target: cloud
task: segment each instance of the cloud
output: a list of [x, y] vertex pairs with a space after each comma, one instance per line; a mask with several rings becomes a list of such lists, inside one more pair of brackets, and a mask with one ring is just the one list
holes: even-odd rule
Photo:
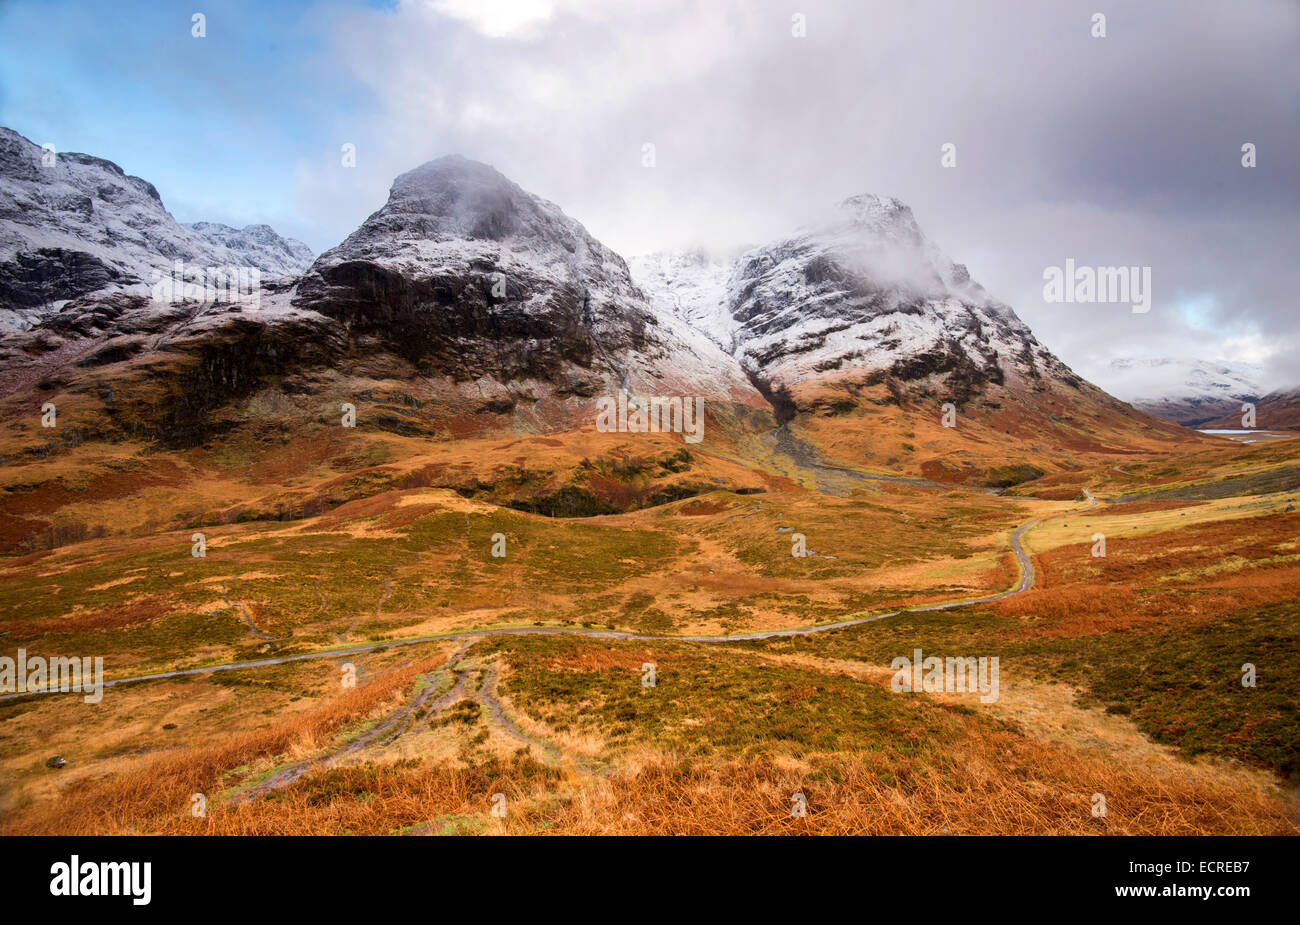
[[[191, 39], [187, 20], [130, 0], [108, 21], [75, 1], [51, 9], [18, 0], [0, 9], [0, 104], [16, 129], [112, 159], [155, 183], [182, 220], [266, 221], [320, 249], [339, 242], [383, 203], [395, 175], [452, 151], [488, 162], [529, 190], [553, 200], [622, 254], [700, 245], [723, 251], [776, 239], [856, 192], [894, 195], [909, 204], [926, 233], [995, 295], [1011, 304], [1051, 349], [1099, 385], [1116, 355], [1163, 355], [1262, 362], [1273, 385], [1292, 381], [1300, 325], [1292, 267], [1300, 231], [1299, 6], [1290, 0], [1227, 5], [1215, 0], [1111, 0], [1105, 38], [1092, 37], [1092, 2], [883, 0], [708, 0], [406, 0], [369, 6], [338, 0], [271, 10], [244, 0], [210, 0], [208, 39]], [[1152, 266], [1154, 304], [1143, 316], [1122, 305], [1064, 306], [1042, 300], [1042, 271], [1070, 257], [1081, 265]], [[1242, 168], [1240, 149], [1247, 141], [1257, 146], [1257, 167]], [[957, 167], [939, 165], [944, 143], [956, 144]], [[356, 167], [342, 166], [342, 145], [356, 145]], [[1193, 296], [1204, 308], [1192, 318], [1184, 310]], [[653, 145], [654, 167], [643, 166], [645, 145]]]
[[557, 3], [552, 0], [427, 0], [427, 5], [439, 14], [468, 23], [485, 35], [497, 37], [516, 33], [550, 20], [555, 14]]
[[[898, 196], [911, 205], [926, 232], [997, 295], [1011, 303], [1044, 341], [1086, 375], [1103, 380], [1111, 357], [1137, 351], [1261, 361], [1278, 377], [1286, 375], [1277, 351], [1294, 342], [1297, 322], [1290, 272], [1300, 206], [1300, 130], [1294, 117], [1300, 73], [1292, 64], [1299, 15], [1291, 3], [1156, 2], [1111, 4], [1105, 39], [1091, 37], [1093, 5], [1081, 3], [801, 2], [807, 37], [794, 36], [789, 4], [741, 2], [471, 2], [434, 0], [339, 16], [331, 52], [376, 101], [356, 140], [369, 167], [343, 179], [331, 165], [302, 169], [300, 201], [327, 225], [349, 229], [381, 203], [387, 180], [424, 160], [453, 151], [491, 163], [526, 188], [553, 200], [623, 254], [701, 244], [723, 250], [776, 238], [847, 195], [867, 191]], [[1152, 266], [1156, 301], [1150, 314], [1135, 317], [1125, 306], [1062, 307], [1041, 301], [1041, 272], [1069, 257], [1080, 264]], [[1202, 293], [1213, 306], [1191, 325], [1178, 306], [1187, 292]], [[1240, 166], [1240, 145], [1257, 144], [1259, 167]], [[940, 167], [940, 145], [957, 145], [957, 167]], [[641, 165], [646, 144], [654, 146], [654, 167]]]

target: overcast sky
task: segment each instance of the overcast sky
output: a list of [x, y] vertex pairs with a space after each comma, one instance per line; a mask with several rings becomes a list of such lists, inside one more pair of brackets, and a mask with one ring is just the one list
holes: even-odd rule
[[[697, 244], [721, 250], [769, 241], [857, 191], [894, 195], [910, 204], [927, 235], [1019, 314], [1062, 359], [1104, 387], [1112, 357], [1170, 356], [1261, 363], [1266, 387], [1299, 384], [1300, 313], [1295, 278], [1300, 255], [1300, 4], [1295, 0], [1089, 2], [982, 0], [706, 0], [405, 0], [393, 3], [116, 2], [0, 1], [0, 121], [38, 143], [100, 155], [153, 182], [179, 221], [266, 222], [320, 251], [337, 243], [384, 202], [393, 176], [452, 151], [484, 161], [582, 221], [595, 236], [625, 255]], [[1120, 305], [1048, 304], [1043, 299], [1043, 271], [1071, 258], [1080, 266], [1151, 266], [1153, 299], [1146, 315]], [[342, 167], [340, 147], [356, 145], [356, 168]], [[206, 16], [206, 38], [191, 36], [194, 11]], [[943, 144], [956, 145], [956, 167], [940, 166]], [[1242, 167], [1244, 143], [1256, 145], [1257, 167]], [[1105, 13], [1105, 38], [1092, 37], [1097, 11]], [[655, 165], [643, 166], [645, 144], [654, 144]]]

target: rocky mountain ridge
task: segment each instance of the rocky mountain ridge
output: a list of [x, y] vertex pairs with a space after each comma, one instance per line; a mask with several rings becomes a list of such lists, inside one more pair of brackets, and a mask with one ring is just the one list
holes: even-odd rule
[[637, 277], [662, 314], [695, 326], [733, 356], [766, 393], [788, 403], [787, 413], [809, 408], [824, 384], [847, 380], [869, 385], [888, 379], [914, 387], [914, 391], [965, 401], [989, 386], [1011, 381], [1031, 385], [1046, 377], [1075, 388], [1082, 380], [1038, 342], [1010, 307], [991, 297], [962, 266], [949, 259], [922, 233], [909, 208], [897, 200], [866, 194], [846, 199], [824, 222], [777, 242], [749, 250], [729, 262], [698, 253], [654, 255], [632, 261]]
[[88, 154], [48, 151], [8, 128], [0, 128], [0, 330], [26, 328], [57, 311], [68, 301], [98, 293], [148, 294], [159, 275], [169, 273], [177, 260], [198, 267], [255, 267], [266, 279], [301, 273], [312, 261], [311, 251], [301, 242], [283, 238], [267, 225], [253, 225], [241, 230], [213, 223], [179, 224], [166, 209], [155, 187], [146, 180], [126, 174], [117, 164]]
[[[87, 270], [33, 282], [10, 278], [32, 304], [17, 308], [23, 327], [0, 338], [0, 386], [28, 403], [62, 395], [80, 396], [90, 421], [76, 439], [132, 437], [184, 448], [251, 427], [283, 427], [252, 412], [255, 407], [292, 408], [297, 420], [329, 421], [343, 404], [363, 404], [365, 425], [412, 435], [453, 435], [489, 430], [552, 432], [592, 426], [598, 399], [617, 393], [704, 398], [713, 422], [760, 432], [795, 418], [869, 417], [821, 437], [825, 445], [848, 441], [883, 408], [905, 408], [929, 427], [942, 402], [959, 404], [968, 421], [1014, 441], [1024, 433], [1049, 446], [1110, 450], [1134, 439], [1173, 433], [1083, 381], [1036, 341], [1028, 327], [926, 238], [905, 204], [869, 194], [850, 198], [823, 223], [725, 261], [692, 254], [628, 264], [555, 205], [524, 190], [489, 166], [454, 155], [426, 163], [396, 178], [386, 202], [349, 236], [292, 277], [262, 278], [255, 304], [153, 298], [143, 276], [158, 257], [228, 261], [237, 251], [268, 266], [298, 268], [306, 252], [264, 226], [177, 225], [150, 185], [92, 157], [66, 154], [54, 169], [39, 165], [40, 148], [8, 137], [3, 206], [12, 246], [30, 246], [32, 213], [54, 215], [64, 254], [83, 254]], [[942, 454], [979, 434], [943, 430], [936, 439], [901, 445], [906, 456]], [[916, 428], [909, 417], [884, 424], [906, 435]]]

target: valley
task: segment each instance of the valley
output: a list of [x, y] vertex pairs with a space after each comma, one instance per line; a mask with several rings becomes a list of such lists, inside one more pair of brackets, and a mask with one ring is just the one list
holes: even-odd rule
[[[96, 710], [65, 694], [2, 701], [4, 822], [8, 831], [305, 832], [673, 831], [965, 832], [1294, 832], [1295, 698], [1284, 682], [1249, 692], [1237, 686], [1240, 662], [1256, 658], [1269, 682], [1295, 676], [1297, 488], [1195, 500], [1206, 478], [1286, 471], [1296, 452], [1285, 442], [1192, 454], [1155, 478], [1188, 500], [1119, 500], [1151, 472], [1082, 471], [1034, 496], [1032, 482], [1003, 493], [826, 468], [786, 455], [777, 474], [751, 462], [752, 494], [722, 489], [623, 513], [561, 519], [513, 509], [438, 487], [389, 488], [310, 517], [209, 526], [207, 557], [191, 557], [191, 527], [71, 543], [6, 562], [0, 608], [7, 644], [45, 653], [103, 652], [109, 679], [182, 671], [188, 674], [110, 686]], [[916, 647], [944, 654], [996, 654], [1002, 659], [1003, 697], [988, 706], [961, 694], [891, 694], [889, 660]], [[737, 464], [692, 449], [692, 467], [727, 478]], [[1091, 793], [1106, 792], [1113, 816], [1102, 823], [1088, 813]], [[807, 536], [808, 558], [791, 557], [790, 528]], [[791, 793], [806, 793], [809, 816], [790, 818]], [[50, 752], [69, 760], [55, 780], [43, 763]], [[192, 793], [209, 800], [207, 817], [188, 815]], [[357, 667], [358, 687], [341, 687], [340, 664]], [[508, 815], [490, 816], [494, 793], [507, 793]], [[1097, 532], [1109, 538], [1105, 559], [1088, 554]], [[1022, 575], [1012, 551], [1020, 546], [1034, 565]], [[506, 535], [506, 556], [491, 557], [493, 535]], [[642, 687], [644, 665], [655, 665], [655, 687]], [[485, 441], [475, 453], [519, 451]]]
[[[1, 275], [28, 294], [5, 305], [0, 351], [0, 640], [4, 653], [101, 658], [108, 684], [93, 704], [76, 692], [8, 689], [0, 695], [0, 832], [8, 834], [1297, 834], [1300, 689], [1300, 443], [1281, 415], [1273, 439], [1241, 443], [1148, 415], [1082, 378], [923, 234], [906, 204], [866, 193], [848, 198], [819, 223], [725, 259], [686, 253], [625, 261], [560, 209], [475, 160], [441, 157], [396, 177], [386, 202], [339, 245], [317, 256], [267, 227], [175, 223], [150, 184], [90, 155], [71, 155], [42, 180], [35, 144], [4, 130]], [[159, 255], [259, 270], [256, 303], [158, 297], [148, 273]], [[998, 667], [999, 693], [891, 688], [892, 664], [915, 654]], [[630, 427], [626, 394], [698, 410], [687, 427]], [[1237, 386], [1177, 405], [1181, 415], [1220, 409]]]

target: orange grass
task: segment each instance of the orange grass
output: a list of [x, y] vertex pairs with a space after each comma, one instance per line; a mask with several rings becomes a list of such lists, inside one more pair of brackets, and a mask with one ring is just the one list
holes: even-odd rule
[[[1032, 590], [994, 604], [1000, 614], [1024, 621], [1024, 626], [1009, 633], [1014, 637], [1078, 636], [1144, 626], [1197, 624], [1238, 610], [1291, 599], [1300, 585], [1300, 563], [1266, 561], [1271, 557], [1288, 555], [1300, 529], [1300, 514], [1259, 516], [1246, 521], [1215, 522], [1144, 536], [1110, 538], [1107, 557], [1092, 557], [1088, 543], [1059, 547], [1034, 557], [1039, 581]], [[1228, 560], [1241, 560], [1241, 568], [1230, 571], [1214, 571]]]
[[[213, 808], [205, 820], [174, 812], [154, 816], [149, 831], [171, 834], [273, 835], [384, 834], [448, 816], [466, 820], [476, 831], [551, 834], [659, 835], [858, 834], [1130, 834], [1135, 835], [1300, 834], [1295, 807], [1250, 785], [1208, 779], [1189, 766], [1186, 772], [1160, 775], [1131, 767], [1117, 767], [1066, 748], [1033, 742], [1008, 732], [961, 740], [946, 766], [885, 766], [874, 753], [843, 755], [815, 762], [815, 770], [764, 757], [710, 764], [682, 762], [662, 753], [644, 756], [636, 769], [561, 781], [559, 774], [517, 754], [512, 762], [462, 769], [363, 766], [320, 773], [269, 799]], [[491, 795], [504, 792], [510, 808], [506, 820], [490, 819]], [[792, 817], [793, 794], [804, 794], [808, 816]], [[1092, 816], [1093, 793], [1105, 794], [1106, 817]]]
[[392, 671], [345, 692], [304, 715], [281, 721], [269, 729], [242, 734], [208, 747], [169, 754], [148, 765], [114, 778], [86, 781], [71, 786], [54, 801], [25, 809], [19, 818], [6, 819], [0, 825], [1, 834], [97, 834], [163, 831], [173, 817], [189, 819], [192, 794], [205, 794], [211, 807], [217, 794], [229, 784], [221, 782], [224, 774], [261, 758], [279, 755], [295, 744], [316, 741], [332, 733], [351, 720], [367, 715], [407, 686], [416, 674], [433, 669], [445, 659], [442, 655]]
[[[868, 752], [837, 758], [830, 772], [812, 780], [797, 768], [757, 759], [712, 766], [679, 764], [667, 759], [649, 761], [635, 773], [615, 774], [585, 799], [566, 802], [550, 829], [563, 834], [694, 835], [822, 834], [826, 835], [1023, 834], [1300, 834], [1295, 808], [1250, 786], [1208, 782], [1193, 772], [1170, 778], [1110, 764], [1067, 749], [996, 735], [965, 740], [954, 751], [955, 762], [942, 770], [927, 767], [882, 769]], [[1106, 796], [1105, 818], [1092, 817], [1092, 794]], [[807, 817], [792, 816], [796, 791], [806, 797]]]

